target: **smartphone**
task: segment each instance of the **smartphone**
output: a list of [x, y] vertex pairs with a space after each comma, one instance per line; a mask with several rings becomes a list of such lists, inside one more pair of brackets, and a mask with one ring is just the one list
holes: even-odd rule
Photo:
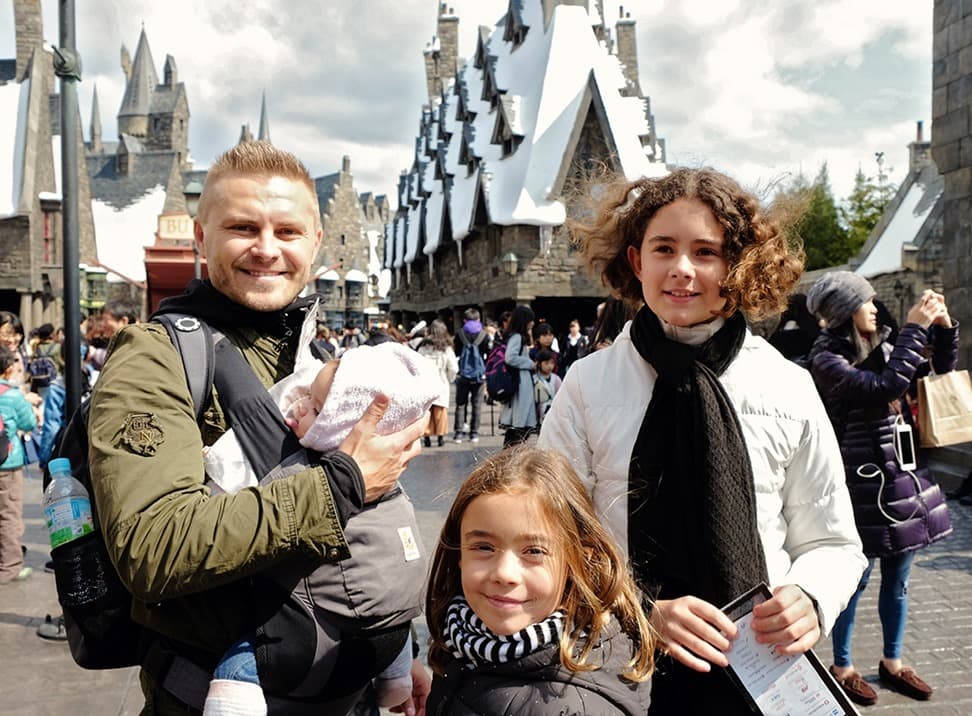
[[913, 437], [913, 430], [909, 424], [902, 422], [897, 422], [894, 428], [894, 445], [896, 457], [902, 470], [913, 470], [917, 468], [915, 449]]

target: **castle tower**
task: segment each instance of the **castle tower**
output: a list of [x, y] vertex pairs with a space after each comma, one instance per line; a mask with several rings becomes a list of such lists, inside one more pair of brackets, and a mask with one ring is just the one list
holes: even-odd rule
[[119, 135], [126, 134], [145, 139], [148, 135], [149, 114], [152, 95], [158, 82], [158, 77], [144, 28], [140, 35], [133, 63], [132, 63], [123, 100], [117, 116]]
[[262, 98], [258, 135], [258, 140], [261, 141], [271, 142], [268, 117], [266, 103], [266, 96], [264, 91]]
[[90, 143], [88, 148], [90, 153], [95, 154], [103, 154], [102, 131], [100, 116], [100, 110], [97, 89], [97, 85], [95, 85], [93, 92], [90, 126]]

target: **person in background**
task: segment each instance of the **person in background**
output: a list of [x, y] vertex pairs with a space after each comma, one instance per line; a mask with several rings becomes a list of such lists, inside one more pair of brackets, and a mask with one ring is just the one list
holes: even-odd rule
[[643, 716], [648, 708], [655, 637], [640, 607], [638, 593], [620, 549], [598, 520], [591, 500], [570, 464], [559, 454], [523, 447], [493, 455], [476, 468], [459, 489], [441, 532], [430, 573], [425, 607], [430, 633], [429, 661], [435, 673], [427, 707], [429, 716], [581, 714]]
[[597, 319], [591, 340], [592, 352], [605, 348], [611, 345], [626, 323], [634, 317], [638, 309], [636, 302], [613, 297], [609, 297], [600, 305]]
[[448, 414], [450, 403], [450, 387], [458, 374], [458, 360], [453, 348], [452, 339], [444, 322], [439, 319], [434, 319], [428, 331], [428, 334], [418, 347], [418, 353], [434, 362], [440, 378], [440, 395], [433, 403], [427, 432], [423, 439], [425, 447], [432, 446], [432, 437], [436, 437], [436, 445], [443, 447], [448, 428]]
[[558, 374], [562, 378], [573, 363], [587, 355], [589, 351], [589, 339], [581, 332], [579, 320], [575, 318], [570, 321], [568, 333], [564, 338], [563, 343], [564, 350], [558, 368]]
[[525, 442], [537, 425], [537, 418], [533, 392], [533, 375], [536, 364], [529, 354], [534, 320], [534, 312], [529, 306], [521, 305], [515, 308], [510, 318], [508, 332], [506, 336], [505, 364], [516, 372], [516, 391], [511, 400], [503, 405], [499, 420], [500, 426], [505, 427], [504, 448], [509, 447]]
[[[890, 328], [879, 322], [874, 290], [866, 279], [850, 271], [833, 271], [820, 276], [808, 293], [807, 307], [827, 323], [810, 352], [810, 369], [836, 431], [856, 520], [868, 565], [851, 600], [837, 620], [832, 633], [834, 663], [830, 670], [852, 700], [865, 706], [877, 702], [877, 694], [853, 665], [851, 643], [859, 598], [867, 586], [876, 559], [880, 559], [881, 575], [878, 610], [883, 632], [883, 653], [878, 665], [879, 680], [887, 686], [918, 700], [928, 700], [933, 689], [902, 661], [903, 641], [909, 603], [909, 575], [916, 551], [950, 534], [952, 527], [944, 498], [918, 451], [914, 421], [902, 399], [931, 366], [937, 374], [955, 370], [959, 343], [958, 326], [951, 320], [943, 295], [926, 289], [910, 311], [895, 343], [889, 343]], [[924, 356], [931, 349], [931, 364]]]
[[[489, 335], [480, 320], [481, 315], [478, 309], [471, 307], [465, 310], [463, 326], [456, 336], [456, 352], [460, 360], [460, 371], [456, 378], [456, 405], [453, 442], [460, 443], [466, 436], [473, 443], [478, 442], [485, 372], [485, 361], [489, 351], [484, 347]], [[463, 365], [464, 352], [470, 359]], [[470, 375], [464, 375], [463, 371], [467, 371]]]
[[555, 363], [555, 372], [560, 360], [560, 356], [559, 352], [555, 346], [556, 338], [552, 326], [546, 322], [539, 322], [534, 325], [532, 332], [533, 344], [530, 350], [530, 358], [536, 362], [539, 351], [544, 350], [550, 351], [553, 355]]
[[[24, 344], [24, 333], [22, 324], [17, 315], [7, 311], [0, 311], [0, 344], [17, 354], [21, 360], [21, 364], [25, 372], [29, 357], [29, 353]], [[18, 386], [22, 388], [25, 393], [29, 391], [29, 386], [25, 385], [27, 377], [24, 373]]]
[[0, 465], [0, 585], [28, 578], [32, 572], [31, 568], [24, 565], [24, 552], [22, 548], [24, 532], [23, 509], [24, 450], [19, 435], [19, 431], [30, 432], [37, 426], [34, 411], [22, 393], [10, 380], [17, 369], [18, 356], [6, 346], [0, 346], [0, 415], [3, 419], [5, 433], [10, 446], [9, 452]]
[[542, 348], [536, 355], [536, 373], [534, 377], [534, 399], [536, 407], [538, 426], [542, 426], [543, 420], [550, 407], [554, 398], [562, 383], [561, 378], [555, 373], [556, 358], [552, 350]]
[[100, 313], [106, 324], [107, 331], [112, 335], [127, 326], [137, 324], [140, 320], [141, 312], [139, 304], [131, 299], [113, 299], [106, 302]]
[[601, 519], [625, 549], [666, 653], [653, 680], [651, 714], [750, 714], [749, 705], [725, 672], [728, 651], [740, 632], [721, 607], [764, 581], [774, 596], [754, 608], [751, 627], [757, 640], [784, 656], [806, 652], [829, 629], [850, 598], [865, 566], [833, 429], [810, 376], [749, 330], [748, 321], [782, 309], [803, 268], [802, 257], [791, 248], [777, 215], [729, 177], [714, 170], [678, 168], [661, 178], [618, 179], [602, 184], [592, 199], [595, 205], [570, 227], [588, 267], [622, 300], [644, 303], [609, 346], [574, 364], [545, 419], [538, 444], [566, 455], [589, 489]]
[[787, 308], [781, 316], [779, 324], [768, 340], [783, 356], [804, 368], [809, 368], [809, 359], [810, 351], [820, 331], [817, 318], [807, 309], [807, 298], [805, 294], [796, 293], [789, 296]]

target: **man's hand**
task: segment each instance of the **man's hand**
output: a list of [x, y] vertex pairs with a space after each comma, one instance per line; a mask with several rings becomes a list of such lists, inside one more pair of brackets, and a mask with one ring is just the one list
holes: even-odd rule
[[712, 664], [725, 667], [729, 664], [726, 654], [730, 647], [730, 641], [736, 638], [738, 628], [719, 608], [697, 597], [687, 596], [671, 600], [660, 600], [654, 603], [650, 620], [652, 625], [664, 640], [664, 647], [670, 656], [687, 667], [700, 672], [709, 672]]
[[421, 447], [419, 439], [425, 432], [428, 422], [428, 415], [399, 431], [388, 435], [378, 435], [377, 426], [389, 405], [389, 397], [380, 393], [375, 399], [338, 449], [354, 459], [362, 474], [365, 485], [365, 502], [371, 502], [381, 497], [393, 486], [412, 458], [419, 454]]
[[412, 663], [411, 673], [413, 688], [411, 697], [403, 703], [388, 709], [394, 713], [403, 713], [407, 716], [425, 716], [426, 702], [431, 689], [431, 677], [421, 661], [414, 659]]
[[773, 598], [754, 607], [752, 626], [758, 642], [777, 645], [775, 650], [782, 655], [799, 654], [807, 651], [819, 640], [821, 633], [816, 609], [810, 597], [798, 586], [791, 584], [778, 587], [773, 591]]

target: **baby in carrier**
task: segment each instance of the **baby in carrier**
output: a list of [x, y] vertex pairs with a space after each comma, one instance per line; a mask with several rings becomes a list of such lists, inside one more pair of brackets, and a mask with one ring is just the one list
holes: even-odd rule
[[[350, 632], [383, 633], [393, 627], [406, 627], [421, 611], [421, 593], [427, 563], [412, 505], [399, 484], [388, 493], [349, 519], [344, 532], [353, 556], [341, 562], [321, 565], [309, 575], [297, 575], [285, 568], [270, 572], [279, 583], [291, 590], [297, 602], [312, 616], [317, 632], [313, 664], [292, 695], [309, 695], [327, 681], [340, 649], [341, 635]], [[299, 358], [295, 373], [272, 387], [269, 392], [303, 447], [322, 453], [337, 449], [379, 391], [391, 397], [390, 404], [377, 429], [389, 434], [420, 419], [439, 393], [437, 370], [427, 359], [404, 346], [391, 342], [373, 346], [362, 346], [346, 352], [341, 359], [324, 362]], [[251, 634], [229, 649], [215, 670], [206, 701], [205, 714], [266, 713], [266, 704], [257, 671], [256, 645]], [[303, 450], [289, 457], [259, 480], [232, 429], [206, 451], [205, 462], [212, 492], [234, 492], [285, 476], [306, 466], [308, 455]], [[393, 662], [373, 677], [380, 707], [399, 705], [411, 695], [412, 640], [407, 639]]]

